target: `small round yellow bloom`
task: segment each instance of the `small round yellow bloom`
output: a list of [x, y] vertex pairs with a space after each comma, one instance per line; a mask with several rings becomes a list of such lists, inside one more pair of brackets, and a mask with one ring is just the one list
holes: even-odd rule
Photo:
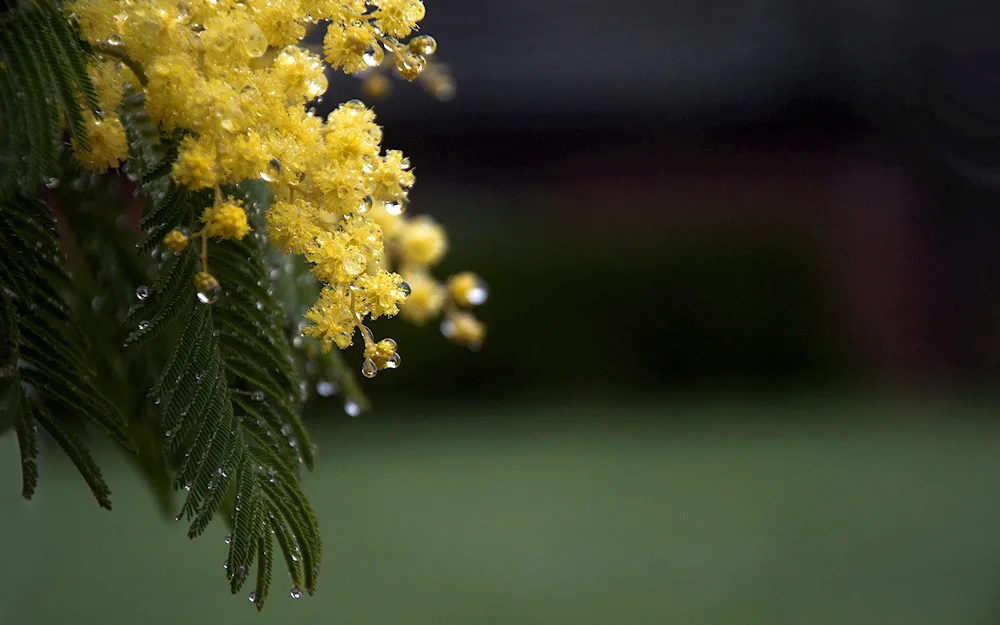
[[84, 167], [90, 171], [102, 173], [111, 168], [117, 168], [128, 156], [128, 145], [124, 129], [117, 115], [113, 113], [106, 113], [103, 121], [91, 116], [87, 122], [87, 131], [89, 142], [89, 150], [83, 150], [74, 144], [74, 148], [77, 158]]
[[221, 287], [217, 279], [209, 273], [203, 271], [196, 274], [194, 278], [194, 284], [199, 302], [207, 304], [214, 304], [217, 300], [221, 290]]
[[400, 256], [404, 263], [422, 266], [432, 266], [439, 262], [446, 252], [448, 247], [447, 239], [443, 229], [432, 217], [422, 215], [399, 225], [397, 239]]
[[246, 214], [241, 206], [241, 202], [230, 197], [218, 207], [209, 207], [202, 214], [201, 221], [206, 224], [206, 235], [221, 238], [242, 239], [250, 230]]
[[485, 325], [469, 313], [461, 312], [455, 312], [448, 316], [441, 324], [441, 331], [443, 335], [458, 344], [467, 346], [475, 352], [481, 347], [486, 333]]
[[425, 8], [421, 0], [373, 0], [377, 8], [374, 13], [377, 25], [381, 31], [395, 37], [407, 37], [416, 26], [417, 22], [425, 17]]
[[211, 187], [218, 183], [216, 163], [216, 152], [214, 142], [202, 139], [195, 139], [189, 136], [182, 139], [178, 152], [178, 157], [171, 170], [171, 175], [175, 181], [194, 190]]
[[186, 232], [179, 228], [174, 228], [163, 237], [163, 242], [169, 249], [175, 253], [183, 252], [188, 246], [190, 239], [189, 235]]
[[400, 307], [403, 318], [417, 325], [423, 325], [439, 313], [445, 298], [445, 288], [426, 273], [421, 272], [407, 274], [405, 278], [411, 289], [410, 293]]
[[339, 24], [331, 24], [328, 28], [325, 36], [323, 49], [326, 60], [335, 69], [341, 68], [346, 73], [356, 73], [377, 65], [376, 59], [380, 62], [384, 54], [376, 38], [375, 33], [367, 21], [353, 21]]
[[393, 369], [399, 366], [401, 359], [398, 354], [396, 342], [392, 338], [388, 338], [375, 343], [367, 344], [364, 354], [367, 360], [369, 360], [375, 365], [378, 370], [387, 369]]
[[354, 282], [358, 311], [370, 315], [373, 319], [383, 316], [391, 317], [399, 312], [399, 305], [403, 303], [407, 295], [408, 289], [400, 275], [382, 270], [375, 274], [363, 274]]
[[484, 282], [475, 274], [471, 272], [462, 272], [451, 277], [448, 281], [448, 289], [452, 298], [457, 305], [464, 307], [474, 306], [484, 303], [488, 296], [488, 291]]

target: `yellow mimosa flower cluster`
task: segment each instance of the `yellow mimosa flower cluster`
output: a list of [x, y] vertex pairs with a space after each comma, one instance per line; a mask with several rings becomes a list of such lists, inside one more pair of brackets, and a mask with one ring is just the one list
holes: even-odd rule
[[147, 110], [160, 129], [180, 137], [172, 180], [193, 190], [214, 189], [214, 202], [200, 215], [201, 229], [193, 233], [181, 227], [168, 234], [163, 243], [175, 252], [185, 249], [190, 239], [201, 238], [202, 270], [195, 279], [201, 300], [211, 304], [219, 294], [219, 282], [209, 273], [206, 240], [210, 237], [240, 239], [251, 230], [241, 203], [223, 193], [222, 187], [258, 177], [268, 183], [275, 199], [265, 215], [267, 237], [281, 252], [302, 255], [324, 286], [319, 299], [305, 317], [313, 323], [302, 332], [319, 340], [324, 350], [349, 347], [358, 328], [365, 344], [363, 373], [370, 377], [401, 362], [392, 339], [377, 341], [362, 320], [398, 314], [419, 324], [443, 313], [442, 332], [457, 342], [478, 349], [485, 327], [462, 309], [483, 302], [487, 293], [481, 281], [471, 274], [459, 274], [443, 286], [428, 271], [444, 255], [448, 243], [440, 226], [427, 216], [408, 219], [402, 215], [415, 179], [408, 159], [396, 150], [381, 150], [382, 134], [372, 111], [356, 100], [340, 105], [324, 120], [305, 105], [327, 91], [324, 59], [299, 45], [309, 27], [328, 22], [323, 48], [325, 62], [352, 74], [379, 66], [388, 53], [402, 77], [412, 81], [421, 73], [438, 44], [426, 34], [401, 42], [415, 31], [425, 11], [422, 0], [73, 0], [66, 6], [97, 53], [91, 69], [103, 114], [90, 120], [91, 150], [77, 154], [83, 164], [99, 172], [118, 165], [127, 158], [127, 143], [120, 119], [115, 113], [125, 82], [144, 90]]

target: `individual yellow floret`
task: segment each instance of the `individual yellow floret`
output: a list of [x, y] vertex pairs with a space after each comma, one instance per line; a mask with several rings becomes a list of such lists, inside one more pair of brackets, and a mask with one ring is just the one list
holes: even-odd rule
[[441, 331], [443, 335], [458, 344], [467, 346], [474, 351], [480, 348], [485, 337], [486, 331], [486, 326], [472, 315], [465, 312], [453, 312], [441, 323]]
[[372, 319], [382, 316], [392, 317], [399, 312], [399, 305], [402, 304], [410, 290], [409, 286], [398, 274], [380, 270], [377, 274], [362, 274], [355, 282], [353, 287], [356, 295], [356, 308], [359, 313], [370, 315]]
[[388, 150], [385, 156], [378, 160], [377, 168], [372, 174], [371, 178], [376, 187], [375, 194], [378, 198], [388, 202], [399, 199], [405, 194], [405, 190], [413, 186], [415, 179], [413, 172], [409, 171], [410, 165], [409, 159], [405, 158], [402, 152], [397, 150]]
[[319, 339], [321, 348], [324, 353], [329, 351], [334, 343], [342, 350], [350, 346], [357, 320], [350, 310], [350, 298], [342, 288], [325, 287], [320, 294], [320, 298], [312, 308], [306, 313], [305, 317], [314, 324], [303, 329], [301, 334]]
[[120, 120], [116, 114], [108, 112], [102, 121], [91, 115], [87, 121], [86, 131], [89, 141], [89, 149], [83, 150], [74, 141], [73, 145], [77, 158], [83, 167], [91, 171], [102, 173], [111, 168], [117, 168], [128, 156], [128, 146], [126, 134]]
[[410, 293], [400, 307], [403, 318], [418, 325], [422, 325], [439, 314], [445, 298], [445, 288], [425, 272], [415, 272], [404, 275], [406, 280], [410, 287]]
[[375, 23], [382, 33], [399, 38], [408, 36], [425, 14], [425, 8], [421, 0], [373, 0], [373, 4], [377, 7], [373, 14], [375, 18]]
[[373, 363], [378, 370], [398, 368], [401, 360], [397, 350], [397, 344], [395, 340], [388, 338], [375, 343], [369, 343], [366, 347], [364, 352], [365, 358]]
[[484, 303], [488, 296], [488, 290], [485, 284], [480, 277], [473, 273], [468, 271], [451, 276], [448, 281], [448, 289], [453, 300], [458, 305], [464, 307], [474, 306]]
[[176, 182], [195, 190], [212, 187], [218, 183], [216, 150], [214, 142], [205, 138], [197, 139], [189, 136], [183, 139], [178, 150], [178, 157], [170, 173]]
[[163, 242], [169, 249], [175, 253], [183, 252], [187, 247], [190, 241], [190, 236], [186, 231], [180, 228], [174, 228], [163, 237]]
[[447, 250], [448, 244], [444, 230], [432, 217], [422, 215], [399, 225], [396, 235], [400, 257], [404, 263], [420, 266], [433, 266], [443, 257]]
[[341, 68], [345, 73], [356, 73], [378, 65], [382, 60], [384, 53], [376, 38], [375, 32], [367, 21], [356, 20], [344, 23], [334, 23], [329, 26], [325, 35], [323, 49], [326, 60], [335, 69]]
[[297, 198], [294, 202], [282, 201], [273, 203], [266, 213], [266, 230], [271, 243], [284, 253], [305, 254], [311, 251], [315, 241], [324, 234], [324, 230], [317, 226], [313, 219], [317, 212], [310, 202]]
[[206, 224], [205, 232], [206, 236], [238, 240], [243, 238], [250, 230], [245, 211], [241, 206], [242, 202], [230, 196], [218, 206], [206, 208], [201, 217], [201, 221]]

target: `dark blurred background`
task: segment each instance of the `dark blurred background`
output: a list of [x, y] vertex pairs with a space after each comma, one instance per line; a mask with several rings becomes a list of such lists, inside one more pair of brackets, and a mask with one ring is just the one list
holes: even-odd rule
[[[450, 345], [433, 328], [415, 329], [393, 320], [377, 327], [399, 341], [404, 366], [364, 383], [376, 407], [357, 420], [344, 416], [337, 398], [316, 403], [310, 418], [322, 456], [306, 487], [323, 525], [325, 563], [318, 596], [294, 601], [283, 596], [284, 573], [276, 574], [275, 598], [261, 617], [225, 589], [221, 524], [193, 543], [157, 515], [152, 497], [120, 458], [106, 457], [117, 510], [100, 513], [59, 455], [47, 453], [38, 500], [22, 504], [10, 479], [0, 500], [0, 554], [19, 565], [0, 581], [0, 623], [203, 623], [502, 624], [513, 623], [939, 624], [1000, 623], [1000, 425], [996, 390], [1000, 375], [1000, 22], [997, 7], [963, 0], [718, 0], [621, 3], [592, 0], [474, 2], [428, 0], [423, 32], [434, 35], [458, 85], [455, 99], [442, 103], [399, 81], [388, 100], [373, 102], [389, 146], [410, 155], [418, 177], [410, 210], [432, 214], [447, 226], [453, 247], [439, 274], [470, 268], [486, 277], [492, 296], [479, 312], [490, 330], [478, 354]], [[324, 107], [362, 94], [357, 80], [334, 79]], [[0, 475], [17, 475], [13, 441], [3, 440]]]
[[[493, 298], [482, 314], [491, 326], [487, 347], [474, 357], [402, 328], [408, 366], [372, 384], [376, 395], [455, 392], [496, 395], [679, 389], [710, 386], [836, 385], [992, 387], [998, 370], [997, 188], [1000, 183], [1000, 55], [996, 14], [966, 3], [841, 0], [806, 3], [724, 0], [694, 3], [668, 1], [615, 7], [600, 1], [511, 2], [497, 3], [434, 2], [423, 27], [441, 41], [439, 58], [450, 65], [458, 85], [458, 97], [444, 104], [399, 81], [388, 101], [373, 101], [390, 145], [410, 153], [419, 174], [411, 208], [438, 216], [450, 229], [454, 248], [443, 270], [474, 267], [492, 286]], [[338, 93], [357, 95], [357, 86], [346, 79], [333, 83]]]

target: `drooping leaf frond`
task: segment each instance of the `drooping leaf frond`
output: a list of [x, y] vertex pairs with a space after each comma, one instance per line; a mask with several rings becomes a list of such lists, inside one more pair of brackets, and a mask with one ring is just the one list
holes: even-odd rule
[[[210, 243], [207, 251], [212, 273], [222, 285], [222, 291], [214, 305], [201, 303], [195, 293], [194, 274], [201, 270], [201, 260], [193, 245], [162, 260], [148, 294], [129, 313], [129, 344], [140, 345], [169, 332], [174, 346], [149, 394], [160, 409], [166, 450], [176, 463], [175, 487], [188, 493], [178, 517], [190, 520], [189, 537], [199, 536], [224, 505], [233, 525], [226, 570], [234, 594], [244, 585], [255, 562], [258, 566], [253, 597], [259, 610], [265, 604], [271, 581], [274, 537], [285, 557], [295, 587], [313, 593], [321, 554], [318, 523], [300, 485], [299, 466], [313, 467], [314, 449], [300, 415], [299, 383], [281, 309], [270, 290], [263, 243], [257, 236], [249, 236], [239, 242]], [[151, 249], [175, 226], [194, 226], [193, 220], [211, 201], [211, 197], [181, 189], [169, 180], [164, 160], [171, 158], [171, 151], [141, 144], [151, 135], [148, 116], [141, 115], [142, 93], [132, 92], [125, 96], [120, 111], [130, 142], [130, 151], [145, 155], [144, 170], [131, 172], [141, 183], [148, 207], [140, 225], [150, 238], [143, 249]]]
[[61, 266], [62, 259], [55, 222], [44, 202], [17, 196], [0, 207], [0, 280], [5, 288], [0, 298], [4, 350], [0, 367], [0, 382], [6, 387], [4, 409], [12, 413], [22, 458], [22, 493], [26, 498], [32, 496], [37, 480], [35, 426], [39, 424], [48, 431], [77, 467], [102, 507], [110, 508], [110, 492], [86, 447], [73, 431], [81, 418], [107, 433], [126, 449], [133, 450], [126, 424], [114, 405], [104, 398], [93, 383], [94, 374], [85, 357], [85, 341], [75, 323], [69, 306], [62, 294], [70, 283]]
[[77, 147], [85, 150], [88, 146], [83, 105], [93, 111], [98, 111], [97, 95], [86, 69], [85, 54], [76, 36], [57, 7], [48, 0], [39, 0], [0, 14], [0, 128], [0, 197], [8, 196], [19, 190], [27, 194], [37, 185], [56, 175], [58, 152], [62, 143], [62, 120]]

